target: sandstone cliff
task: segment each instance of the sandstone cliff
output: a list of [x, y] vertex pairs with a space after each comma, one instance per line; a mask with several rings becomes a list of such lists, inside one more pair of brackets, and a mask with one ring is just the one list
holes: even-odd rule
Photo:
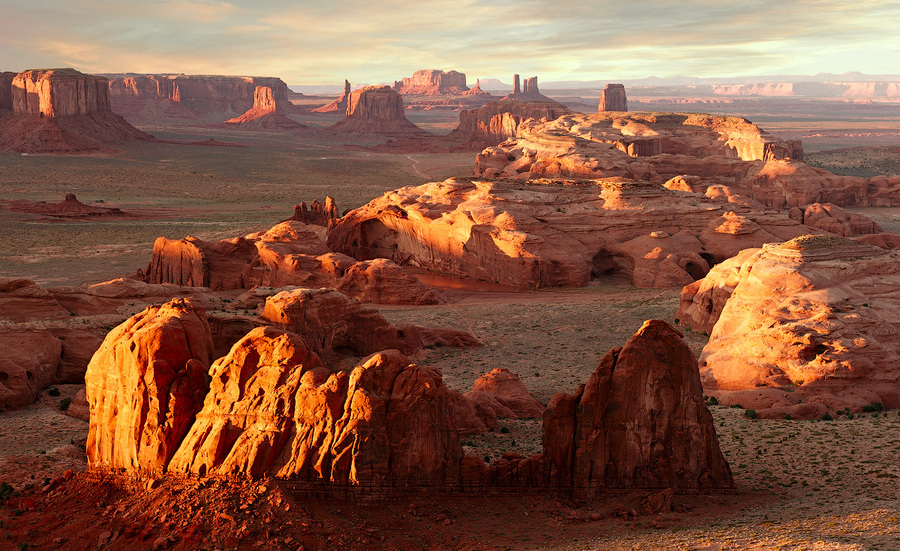
[[276, 99], [273, 89], [267, 86], [257, 86], [254, 95], [254, 102], [253, 107], [240, 116], [225, 121], [226, 124], [240, 125], [244, 127], [271, 130], [308, 128], [307, 126], [299, 123], [287, 117], [288, 114], [294, 111], [293, 105], [285, 99]]
[[0, 116], [6, 111], [12, 111], [13, 107], [12, 94], [12, 83], [17, 73], [9, 72], [0, 72]]
[[0, 119], [0, 150], [5, 149], [31, 153], [70, 153], [87, 151], [110, 150], [112, 145], [120, 141], [151, 140], [150, 136], [136, 129], [110, 110], [106, 78], [86, 75], [72, 69], [27, 70], [15, 76], [11, 85], [11, 99], [12, 113]]
[[352, 92], [349, 97], [345, 119], [325, 129], [327, 132], [335, 134], [351, 134], [367, 136], [379, 136], [401, 138], [420, 136], [428, 136], [427, 132], [417, 127], [405, 117], [403, 99], [397, 92], [387, 86], [367, 86]]
[[625, 88], [623, 84], [607, 84], [605, 88], [601, 91], [601, 96], [598, 108], [598, 112], [611, 111], [618, 111], [623, 112], [628, 111], [627, 104], [627, 100]]
[[570, 109], [556, 102], [524, 101], [494, 101], [476, 109], [464, 110], [460, 112], [458, 127], [447, 138], [464, 142], [466, 147], [482, 148], [500, 143], [510, 138], [515, 138], [520, 124], [529, 119], [544, 122], [572, 113]]
[[310, 110], [313, 112], [323, 113], [338, 112], [346, 112], [347, 108], [348, 99], [351, 92], [351, 87], [349, 81], [345, 80], [343, 92], [337, 99], [323, 106]]
[[897, 365], [900, 360], [900, 339], [896, 337], [897, 286], [900, 281], [898, 253], [834, 236], [804, 236], [787, 242], [750, 250], [714, 269], [702, 283], [684, 288], [679, 316], [683, 323], [700, 330], [710, 330], [710, 339], [700, 358], [705, 387], [718, 391], [721, 403], [737, 403], [756, 410], [763, 416], [818, 416], [846, 408], [857, 411], [875, 401], [892, 408], [900, 406]]
[[345, 215], [328, 229], [328, 247], [360, 259], [385, 258], [439, 272], [523, 287], [582, 286], [593, 278], [625, 277], [640, 287], [682, 286], [704, 276], [712, 264], [730, 257], [745, 248], [809, 233], [810, 229], [787, 217], [741, 205], [714, 200], [698, 194], [672, 191], [656, 184], [622, 179], [579, 181], [490, 181], [460, 178], [395, 190]]
[[393, 89], [403, 95], [433, 95], [460, 94], [469, 90], [466, 81], [466, 75], [457, 71], [427, 70], [418, 70], [410, 77], [395, 82]]

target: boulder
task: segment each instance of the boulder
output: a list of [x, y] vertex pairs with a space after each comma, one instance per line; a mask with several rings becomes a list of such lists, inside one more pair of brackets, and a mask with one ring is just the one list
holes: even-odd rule
[[704, 404], [697, 361], [677, 330], [660, 320], [648, 320], [622, 348], [615, 348], [606, 354], [589, 380], [574, 395], [556, 394], [544, 413], [543, 438], [545, 471], [552, 487], [572, 487], [576, 496], [590, 499], [604, 488], [671, 488], [678, 490], [734, 487], [731, 471], [720, 450], [712, 417]]
[[602, 91], [598, 107], [598, 112], [613, 111], [624, 112], [628, 111], [626, 93], [625, 88], [623, 84], [607, 84]]
[[62, 342], [45, 331], [27, 330], [8, 330], [0, 333], [0, 408], [22, 407], [33, 403], [43, 389], [50, 385], [56, 374], [62, 350]]
[[531, 395], [519, 377], [505, 368], [496, 368], [478, 378], [474, 383], [470, 392], [465, 395], [472, 399], [474, 392], [493, 396], [497, 401], [512, 412], [511, 416], [504, 415], [499, 417], [522, 418], [540, 418], [545, 406]]
[[130, 318], [110, 332], [89, 363], [85, 377], [86, 397], [92, 414], [86, 447], [89, 467], [96, 470], [117, 469], [158, 472], [164, 469], [194, 422], [195, 415], [201, 408], [208, 389], [207, 372], [212, 361], [213, 343], [204, 311], [183, 300], [175, 300], [160, 306], [152, 306]]
[[833, 412], [846, 407], [855, 412], [875, 401], [892, 408], [900, 406], [900, 392], [896, 389], [900, 373], [895, 367], [900, 361], [900, 341], [895, 334], [897, 299], [894, 289], [900, 284], [899, 253], [839, 237], [805, 236], [747, 251], [712, 271], [703, 282], [684, 289], [679, 317], [684, 324], [707, 331], [711, 324], [710, 338], [699, 360], [706, 390], [722, 396], [721, 402], [759, 405], [757, 412], [771, 408], [787, 408], [775, 411], [779, 416], [789, 412], [794, 418], [819, 411], [791, 409], [802, 402], [818, 402]]

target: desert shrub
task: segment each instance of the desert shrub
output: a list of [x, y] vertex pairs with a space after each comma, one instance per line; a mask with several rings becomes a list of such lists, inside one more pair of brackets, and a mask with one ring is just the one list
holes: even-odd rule
[[706, 406], [718, 405], [719, 402], [715, 396], [710, 396], [706, 401]]
[[751, 419], [756, 419], [758, 414], [757, 414], [756, 410], [752, 409], [746, 409], [744, 413], [745, 416]]
[[60, 392], [58, 388], [54, 386], [52, 386], [47, 389], [46, 388], [46, 393], [50, 396], [56, 397], [55, 396], [60, 396]]
[[826, 412], [822, 417], [821, 419], [824, 421], [828, 421], [833, 420], [833, 417], [829, 414], [831, 413]]
[[873, 401], [868, 405], [863, 407], [863, 412], [879, 412], [884, 410], [884, 407], [882, 403]]
[[61, 411], [66, 411], [68, 408], [71, 402], [71, 398], [66, 397], [68, 398], [63, 398], [59, 403], [57, 408]]
[[0, 482], [0, 502], [6, 501], [8, 499], [13, 496], [14, 490], [12, 486], [5, 482]]
[[787, 413], [784, 418], [784, 419], [789, 420], [793, 419], [792, 418], [791, 414]]
[[503, 426], [500, 429], [500, 433], [505, 434], [509, 433], [510, 431], [509, 427]]

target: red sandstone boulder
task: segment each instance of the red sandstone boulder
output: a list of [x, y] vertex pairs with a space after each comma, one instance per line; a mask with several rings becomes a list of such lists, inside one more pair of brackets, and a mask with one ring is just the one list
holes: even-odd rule
[[11, 331], [0, 332], [0, 408], [6, 408], [26, 406], [34, 402], [40, 392], [54, 380], [60, 360], [62, 349], [62, 342], [47, 332], [31, 330]]
[[91, 422], [87, 443], [88, 465], [94, 469], [120, 469], [158, 472], [164, 469], [194, 421], [208, 389], [207, 371], [212, 360], [213, 344], [204, 312], [185, 301], [177, 300], [158, 307], [149, 307], [111, 331], [89, 364], [85, 375], [86, 395], [91, 410]]
[[611, 111], [617, 111], [624, 112], [628, 111], [625, 88], [623, 84], [607, 84], [605, 88], [601, 91], [600, 101], [598, 107], [598, 112]]
[[30, 153], [66, 153], [108, 150], [112, 144], [122, 141], [152, 140], [152, 137], [138, 130], [110, 110], [108, 94], [108, 83], [107, 78], [83, 74], [73, 69], [27, 70], [15, 76], [12, 83], [12, 113], [0, 119], [0, 148]]
[[544, 465], [552, 486], [573, 487], [576, 495], [591, 498], [605, 487], [639, 487], [685, 489], [733, 487], [731, 471], [720, 450], [712, 417], [704, 404], [696, 359], [677, 331], [663, 321], [650, 320], [620, 349], [611, 350], [585, 385], [579, 388], [574, 396], [556, 394], [544, 414]]
[[414, 125], [405, 116], [403, 100], [399, 93], [386, 86], [366, 86], [352, 92], [349, 96], [345, 119], [329, 127], [326, 132], [337, 134], [351, 134], [367, 136], [378, 136], [398, 138], [408, 138], [418, 136], [428, 136], [427, 132]]
[[700, 360], [705, 388], [721, 397], [720, 403], [736, 403], [778, 416], [788, 413], [797, 418], [815, 411], [794, 408], [803, 401], [820, 403], [833, 412], [846, 408], [856, 411], [876, 400], [888, 407], [900, 407], [900, 393], [896, 384], [900, 378], [900, 342], [891, 329], [897, 308], [894, 290], [900, 282], [898, 253], [834, 236], [804, 236], [779, 245], [770, 245], [746, 252], [712, 271], [703, 283], [684, 290], [679, 318], [686, 324], [704, 330], [714, 324]]
[[473, 384], [471, 391], [464, 396], [473, 399], [476, 393], [490, 395], [506, 408], [512, 412], [513, 416], [499, 415], [497, 417], [526, 418], [538, 418], [543, 414], [544, 406], [537, 399], [531, 396], [524, 384], [517, 375], [504, 368], [496, 368], [478, 378]]
[[437, 304], [446, 302], [446, 298], [439, 290], [424, 284], [392, 261], [385, 259], [374, 259], [354, 263], [345, 270], [340, 280], [336, 283], [335, 288], [341, 292], [365, 302], [388, 304]]

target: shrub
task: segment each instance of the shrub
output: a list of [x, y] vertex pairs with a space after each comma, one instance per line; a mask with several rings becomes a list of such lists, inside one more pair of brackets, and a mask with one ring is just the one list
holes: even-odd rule
[[13, 495], [14, 491], [12, 486], [5, 482], [0, 482], [0, 502], [6, 501], [8, 499]]
[[790, 415], [789, 413], [785, 415], [784, 419], [789, 420], [793, 419], [792, 418], [791, 413]]
[[510, 431], [509, 427], [503, 426], [500, 429], [500, 433], [505, 434], [509, 433]]
[[868, 405], [863, 407], [863, 412], [878, 412], [883, 411], [884, 407], [882, 403], [873, 401]]
[[824, 421], [828, 421], [833, 420], [833, 417], [829, 414], [831, 413], [826, 412], [822, 417], [821, 419]]
[[710, 396], [706, 402], [707, 405], [718, 405], [719, 402], [715, 396]]
[[58, 388], [54, 386], [50, 386], [46, 391], [47, 395], [55, 397], [60, 395], [60, 392]]
[[747, 417], [751, 419], [755, 419], [757, 418], [757, 414], [756, 410], [752, 409], [746, 409], [744, 413], [746, 417]]
[[71, 402], [71, 398], [66, 397], [68, 398], [63, 398], [59, 403], [57, 408], [61, 411], [66, 411], [68, 408]]

